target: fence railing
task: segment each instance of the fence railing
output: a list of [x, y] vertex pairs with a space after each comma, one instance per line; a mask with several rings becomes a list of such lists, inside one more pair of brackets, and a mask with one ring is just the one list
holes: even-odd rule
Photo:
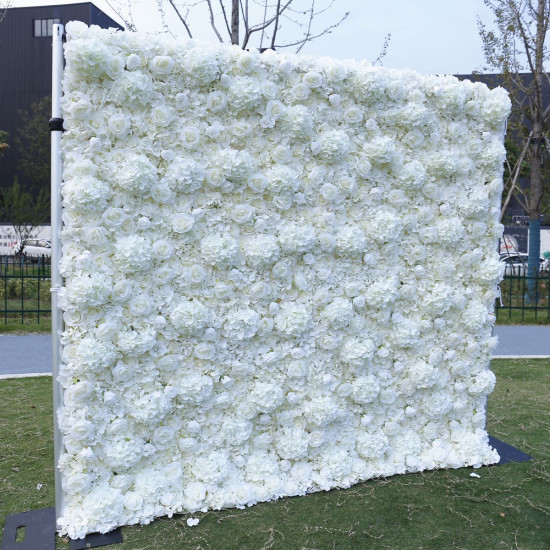
[[501, 295], [496, 304], [497, 320], [505, 320], [521, 322], [550, 322], [550, 273], [543, 272], [531, 277], [519, 274], [505, 276], [499, 286]]
[[[48, 323], [51, 319], [51, 266], [49, 257], [28, 258], [28, 257], [0, 256], [0, 323]], [[519, 275], [507, 275], [499, 285], [501, 296], [496, 303], [497, 320], [505, 322], [550, 322], [550, 273], [543, 272], [534, 277]]]
[[51, 263], [49, 257], [43, 256], [30, 258], [25, 256], [17, 257], [7, 255], [0, 257], [0, 321], [5, 324], [17, 322], [23, 324], [27, 322], [50, 322], [51, 306], [50, 288], [51, 284]]

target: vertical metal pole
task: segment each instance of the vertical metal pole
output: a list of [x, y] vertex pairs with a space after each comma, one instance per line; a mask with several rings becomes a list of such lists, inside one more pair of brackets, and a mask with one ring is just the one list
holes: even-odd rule
[[51, 136], [51, 219], [52, 241], [51, 260], [52, 334], [53, 366], [53, 398], [55, 481], [55, 498], [56, 520], [64, 514], [64, 495], [61, 483], [61, 476], [58, 466], [59, 460], [63, 450], [63, 439], [59, 428], [57, 413], [63, 402], [62, 387], [58, 381], [58, 377], [62, 354], [61, 335], [63, 328], [63, 316], [58, 304], [58, 293], [62, 286], [62, 280], [60, 272], [61, 245], [60, 238], [62, 226], [61, 192], [62, 172], [61, 144], [62, 130], [62, 116], [61, 105], [63, 62], [63, 40], [64, 26], [59, 24], [53, 24], [52, 63], [52, 118], [50, 122]]

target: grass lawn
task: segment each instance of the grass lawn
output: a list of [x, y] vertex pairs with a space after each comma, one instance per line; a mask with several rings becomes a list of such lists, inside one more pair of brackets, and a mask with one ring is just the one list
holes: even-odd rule
[[[470, 478], [471, 469], [443, 470], [366, 481], [347, 490], [336, 490], [262, 504], [243, 510], [225, 510], [192, 515], [200, 519], [200, 525], [190, 528], [186, 524], [187, 516], [158, 520], [149, 525], [123, 528], [124, 543], [108, 547], [119, 550], [258, 550], [262, 549], [305, 550], [364, 550], [368, 549], [417, 550], [496, 550], [500, 549], [545, 550], [550, 549], [550, 437], [550, 364], [544, 360], [493, 360], [493, 367], [498, 379], [496, 390], [489, 399], [488, 428], [491, 434], [535, 457], [535, 461], [480, 468], [476, 471], [482, 478]], [[5, 515], [54, 505], [51, 378], [0, 380], [0, 531], [4, 526]], [[69, 542], [58, 538], [56, 549], [69, 549]]]
[[0, 317], [0, 334], [6, 333], [13, 334], [25, 334], [42, 333], [51, 334], [51, 316], [44, 314], [41, 318], [40, 323], [36, 322], [36, 318], [26, 319], [24, 323], [21, 323], [21, 318], [19, 315], [17, 319], [9, 318], [6, 323], [3, 317]]

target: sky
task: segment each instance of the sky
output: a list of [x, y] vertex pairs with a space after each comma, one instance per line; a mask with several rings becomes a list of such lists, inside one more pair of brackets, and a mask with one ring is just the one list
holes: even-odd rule
[[[484, 66], [481, 40], [478, 32], [477, 17], [490, 27], [493, 20], [492, 13], [481, 0], [335, 0], [333, 7], [315, 20], [318, 28], [323, 28], [338, 20], [345, 12], [350, 12], [348, 18], [332, 32], [307, 45], [301, 53], [345, 59], [350, 58], [374, 62], [382, 50], [386, 34], [392, 34], [384, 61], [383, 66], [399, 69], [411, 68], [425, 74], [468, 74], [475, 70], [482, 70]], [[139, 31], [148, 32], [160, 32], [163, 26], [157, 11], [157, 0], [130, 0], [134, 6], [134, 21]], [[205, 41], [216, 40], [209, 27], [206, 14], [199, 13], [196, 8], [191, 17], [190, 22], [195, 38]], [[12, 7], [19, 7], [51, 4], [76, 3], [80, 0], [62, 0], [43, 2], [39, 0], [11, 0]], [[166, 1], [166, 19], [173, 33], [183, 37], [186, 33]], [[97, 6], [118, 21], [107, 0], [92, 0]], [[310, 0], [296, 0], [296, 4], [309, 5]], [[128, 2], [126, 0], [110, 0], [111, 4]], [[318, 5], [327, 4], [329, 0], [316, 0]]]

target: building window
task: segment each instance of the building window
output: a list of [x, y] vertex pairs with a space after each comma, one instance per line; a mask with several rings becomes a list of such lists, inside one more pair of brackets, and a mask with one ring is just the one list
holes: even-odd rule
[[50, 19], [34, 19], [34, 37], [49, 37], [53, 36], [53, 24], [61, 24], [61, 18], [54, 18]]

